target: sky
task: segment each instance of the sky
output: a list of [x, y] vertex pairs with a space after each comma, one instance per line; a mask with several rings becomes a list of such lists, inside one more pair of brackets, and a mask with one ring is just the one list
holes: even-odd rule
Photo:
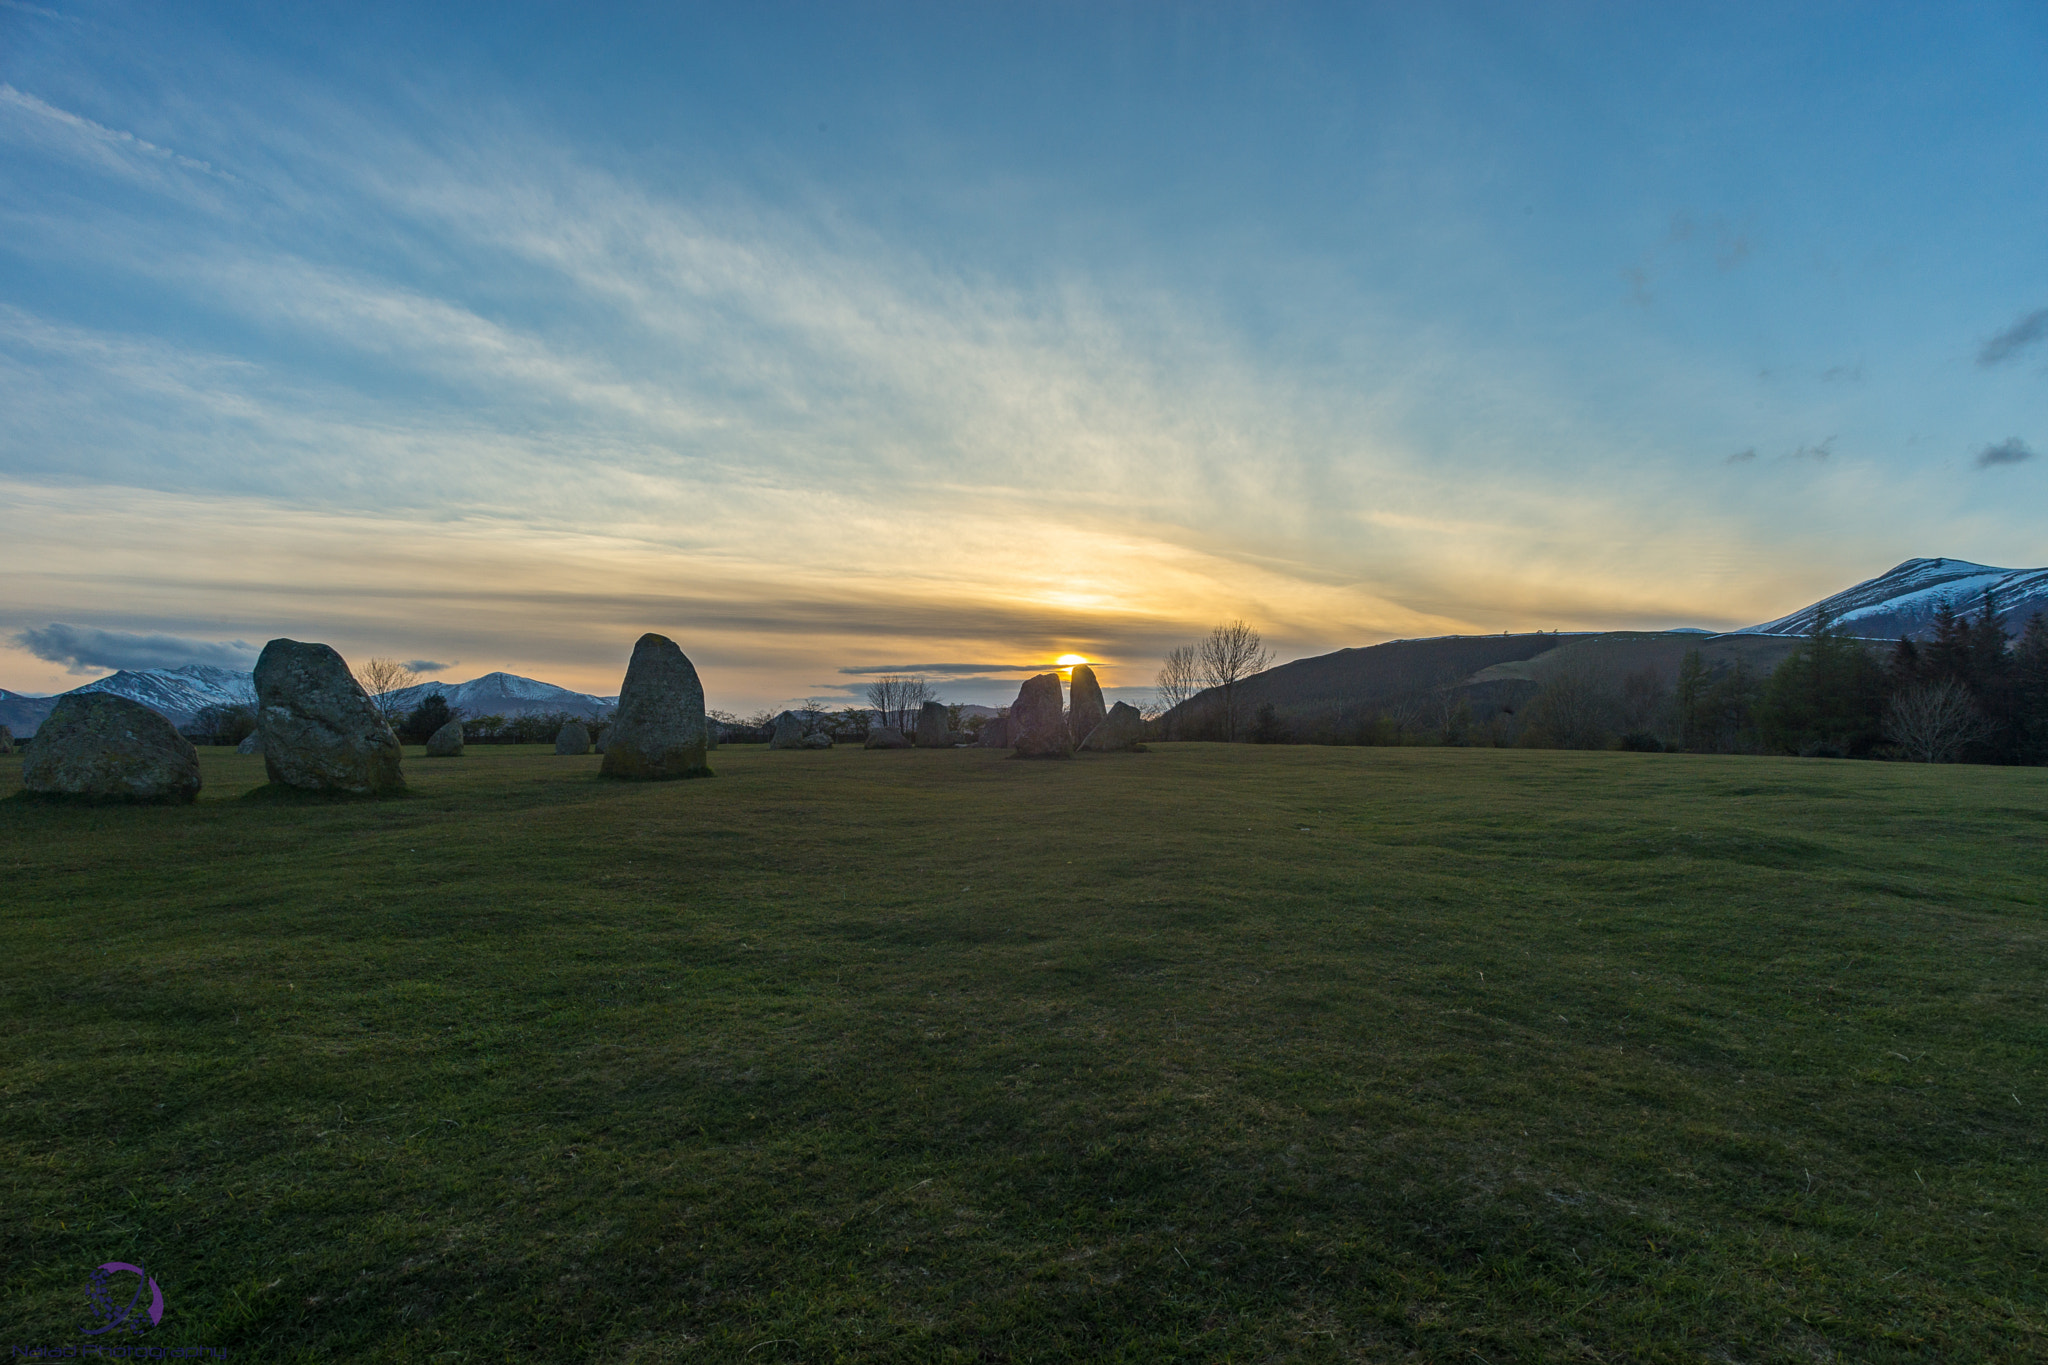
[[1112, 698], [1142, 695], [1166, 650], [1243, 618], [1283, 660], [1392, 638], [1505, 630], [1733, 628], [1773, 618], [1918, 555], [2030, 568], [2048, 560], [2048, 9], [2019, 5], [1123, 4], [187, 5], [0, 2], [0, 688], [58, 692], [117, 667], [246, 662], [276, 635], [410, 661], [451, 682], [499, 669], [611, 694], [640, 632], [676, 638], [722, 710], [854, 699], [877, 671], [921, 672], [948, 700], [1000, 702], [1062, 652], [1093, 658]]

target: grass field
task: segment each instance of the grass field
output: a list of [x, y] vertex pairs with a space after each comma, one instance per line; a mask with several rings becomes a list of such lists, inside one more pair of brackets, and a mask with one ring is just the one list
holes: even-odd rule
[[[1152, 753], [1022, 764], [988, 751], [717, 753], [718, 780], [635, 787], [595, 781], [597, 761], [517, 748], [407, 763], [412, 795], [372, 804], [239, 799], [263, 782], [261, 759], [206, 752], [203, 799], [189, 808], [0, 807], [0, 1346], [86, 1343], [85, 1276], [100, 1261], [144, 1262], [165, 1290], [166, 1320], [134, 1345], [212, 1345], [261, 1361], [1956, 1361], [2048, 1358], [2048, 846], [2048, 772], [1668, 755], [1161, 745]], [[0, 796], [18, 790], [19, 758], [0, 760]]]

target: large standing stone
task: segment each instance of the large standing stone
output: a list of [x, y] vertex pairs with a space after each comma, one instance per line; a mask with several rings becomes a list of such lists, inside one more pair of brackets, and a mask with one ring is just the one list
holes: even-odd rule
[[22, 783], [29, 792], [106, 799], [174, 803], [191, 803], [202, 786], [196, 750], [163, 715], [137, 702], [111, 693], [76, 693], [61, 697], [41, 725], [22, 767]]
[[459, 757], [463, 755], [464, 745], [464, 731], [460, 720], [451, 720], [433, 732], [426, 742], [426, 756], [431, 757]]
[[1094, 752], [1129, 751], [1140, 747], [1144, 726], [1141, 711], [1127, 703], [1119, 702], [1109, 710], [1104, 721], [1086, 736], [1079, 747], [1084, 750]]
[[775, 718], [772, 735], [768, 747], [772, 750], [787, 750], [802, 747], [804, 736], [804, 725], [794, 712], [786, 710]]
[[590, 754], [591, 740], [587, 728], [580, 722], [572, 720], [561, 727], [555, 741], [555, 754], [563, 756], [578, 756]]
[[1008, 721], [1003, 715], [987, 718], [981, 730], [979, 741], [979, 747], [1004, 748], [1008, 747]]
[[900, 729], [892, 726], [873, 726], [868, 731], [863, 748], [868, 749], [907, 749], [912, 747], [911, 741], [905, 737]]
[[706, 761], [707, 727], [702, 687], [693, 665], [672, 640], [650, 632], [637, 641], [623, 682], [601, 769], [603, 776], [633, 780], [660, 780], [713, 776]]
[[261, 731], [257, 729], [240, 741], [236, 748], [237, 754], [256, 755], [263, 753], [263, 747]]
[[402, 790], [404, 785], [400, 742], [336, 651], [324, 644], [276, 639], [267, 643], [254, 669], [262, 750], [270, 782], [308, 790], [371, 794]]
[[1010, 746], [1015, 757], [1065, 758], [1071, 756], [1071, 745], [1062, 704], [1060, 680], [1056, 672], [1033, 677], [1024, 683], [1009, 712]]
[[1076, 748], [1106, 717], [1105, 705], [1100, 686], [1090, 666], [1085, 663], [1072, 666], [1069, 691], [1068, 730], [1071, 741]]
[[951, 748], [952, 739], [948, 731], [948, 708], [938, 701], [926, 701], [921, 706], [915, 733], [916, 746], [922, 748]]

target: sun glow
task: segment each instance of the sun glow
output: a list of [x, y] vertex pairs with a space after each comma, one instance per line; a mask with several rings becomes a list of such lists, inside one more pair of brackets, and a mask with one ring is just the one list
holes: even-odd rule
[[1065, 680], [1071, 680], [1072, 668], [1077, 665], [1086, 664], [1090, 662], [1086, 657], [1076, 654], [1069, 653], [1059, 656], [1056, 662], [1060, 676]]

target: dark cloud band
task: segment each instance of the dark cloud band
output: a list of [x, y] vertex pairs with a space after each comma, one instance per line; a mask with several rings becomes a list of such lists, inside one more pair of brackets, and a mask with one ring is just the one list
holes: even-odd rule
[[78, 670], [170, 668], [199, 664], [245, 670], [253, 667], [257, 651], [245, 641], [206, 641], [166, 634], [144, 634], [52, 623], [45, 626], [25, 629], [13, 636], [16, 643], [37, 657]]

